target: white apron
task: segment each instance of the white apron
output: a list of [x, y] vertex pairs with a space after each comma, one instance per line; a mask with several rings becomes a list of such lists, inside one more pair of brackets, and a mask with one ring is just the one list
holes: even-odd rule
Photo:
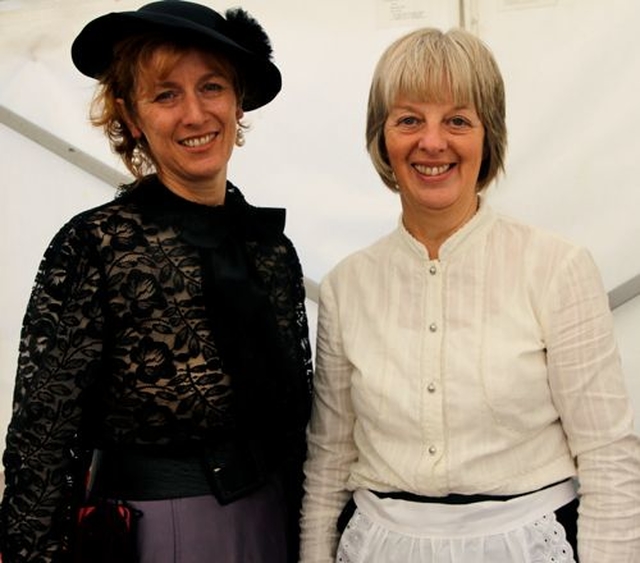
[[336, 557], [337, 563], [575, 563], [573, 551], [566, 539], [564, 527], [555, 519], [554, 511], [576, 498], [575, 485], [569, 480], [552, 487], [506, 501], [488, 501], [459, 505], [414, 502], [378, 497], [369, 491], [360, 489], [353, 494], [357, 508], [341, 538]]

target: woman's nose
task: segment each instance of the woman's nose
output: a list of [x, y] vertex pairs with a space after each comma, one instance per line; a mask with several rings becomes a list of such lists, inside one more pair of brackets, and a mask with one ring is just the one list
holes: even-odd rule
[[184, 110], [184, 120], [188, 123], [197, 123], [203, 120], [206, 112], [202, 101], [197, 94], [186, 95], [185, 97], [183, 106]]
[[425, 125], [421, 132], [418, 144], [419, 148], [428, 152], [443, 152], [447, 147], [447, 141], [445, 133], [442, 128], [436, 125]]

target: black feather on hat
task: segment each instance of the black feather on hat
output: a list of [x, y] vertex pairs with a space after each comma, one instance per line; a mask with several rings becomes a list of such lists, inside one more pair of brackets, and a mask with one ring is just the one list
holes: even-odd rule
[[270, 102], [281, 90], [281, 73], [272, 61], [272, 47], [268, 36], [260, 24], [245, 11], [239, 8], [226, 11], [226, 18], [210, 8], [197, 3], [181, 0], [161, 0], [144, 5], [136, 11], [114, 12], [99, 17], [88, 23], [74, 40], [71, 51], [73, 62], [81, 73], [97, 79], [112, 63], [115, 45], [122, 40], [134, 35], [160, 31], [169, 40], [174, 37], [191, 38], [200, 45], [210, 46], [212, 51], [221, 53], [229, 59], [243, 79], [245, 91], [242, 107], [246, 111], [258, 108]]
[[230, 36], [234, 37], [236, 41], [252, 52], [262, 56], [267, 59], [271, 59], [272, 53], [272, 49], [270, 40], [262, 26], [244, 10], [240, 8], [226, 10], [225, 15], [230, 31]]

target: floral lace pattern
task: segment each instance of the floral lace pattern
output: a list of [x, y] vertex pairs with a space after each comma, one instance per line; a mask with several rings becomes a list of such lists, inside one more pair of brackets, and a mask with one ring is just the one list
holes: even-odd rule
[[336, 563], [359, 563], [362, 559], [364, 555], [363, 551], [365, 547], [368, 533], [372, 526], [372, 522], [367, 517], [357, 510], [356, 510], [346, 527], [341, 537], [336, 556]]
[[[0, 517], [0, 550], [11, 563], [55, 561], [66, 533], [65, 516], [69, 509], [67, 495], [73, 460], [69, 453], [80, 435], [92, 446], [127, 445], [172, 446], [200, 441], [234, 423], [233, 391], [213, 333], [215, 324], [203, 288], [203, 261], [216, 239], [207, 234], [218, 222], [215, 208], [207, 208], [179, 199], [153, 178], [114, 201], [76, 216], [55, 236], [42, 261], [24, 320], [14, 398], [14, 409], [4, 456], [6, 487]], [[262, 375], [264, 414], [277, 412], [288, 435], [278, 437], [288, 458], [292, 502], [299, 502], [302, 460], [305, 452], [304, 433], [310, 407], [311, 365], [301, 268], [294, 248], [282, 232], [284, 215], [248, 206], [237, 189], [229, 184], [225, 206], [232, 214], [234, 233], [271, 306], [277, 333], [268, 341], [278, 348], [284, 369]], [[194, 232], [194, 225], [204, 226], [204, 232]], [[255, 425], [269, 425], [257, 419]]]
[[565, 529], [557, 520], [554, 514], [552, 513], [542, 517], [533, 523], [533, 527], [535, 531], [543, 540], [536, 543], [539, 547], [535, 557], [531, 561], [542, 563], [575, 563], [573, 550], [566, 537]]

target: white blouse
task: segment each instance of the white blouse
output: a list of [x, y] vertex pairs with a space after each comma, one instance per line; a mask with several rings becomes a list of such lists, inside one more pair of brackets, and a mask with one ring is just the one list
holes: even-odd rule
[[352, 489], [400, 490], [434, 497], [455, 493], [513, 494], [530, 491], [574, 475], [580, 482], [579, 554], [581, 563], [640, 562], [640, 442], [633, 432], [633, 416], [614, 339], [612, 317], [600, 276], [588, 252], [556, 236], [496, 214], [484, 202], [475, 217], [441, 246], [439, 260], [431, 260], [425, 248], [400, 225], [394, 232], [342, 261], [322, 282], [320, 291], [314, 407], [310, 426], [302, 525], [302, 562], [333, 562], [338, 537], [335, 522]]

